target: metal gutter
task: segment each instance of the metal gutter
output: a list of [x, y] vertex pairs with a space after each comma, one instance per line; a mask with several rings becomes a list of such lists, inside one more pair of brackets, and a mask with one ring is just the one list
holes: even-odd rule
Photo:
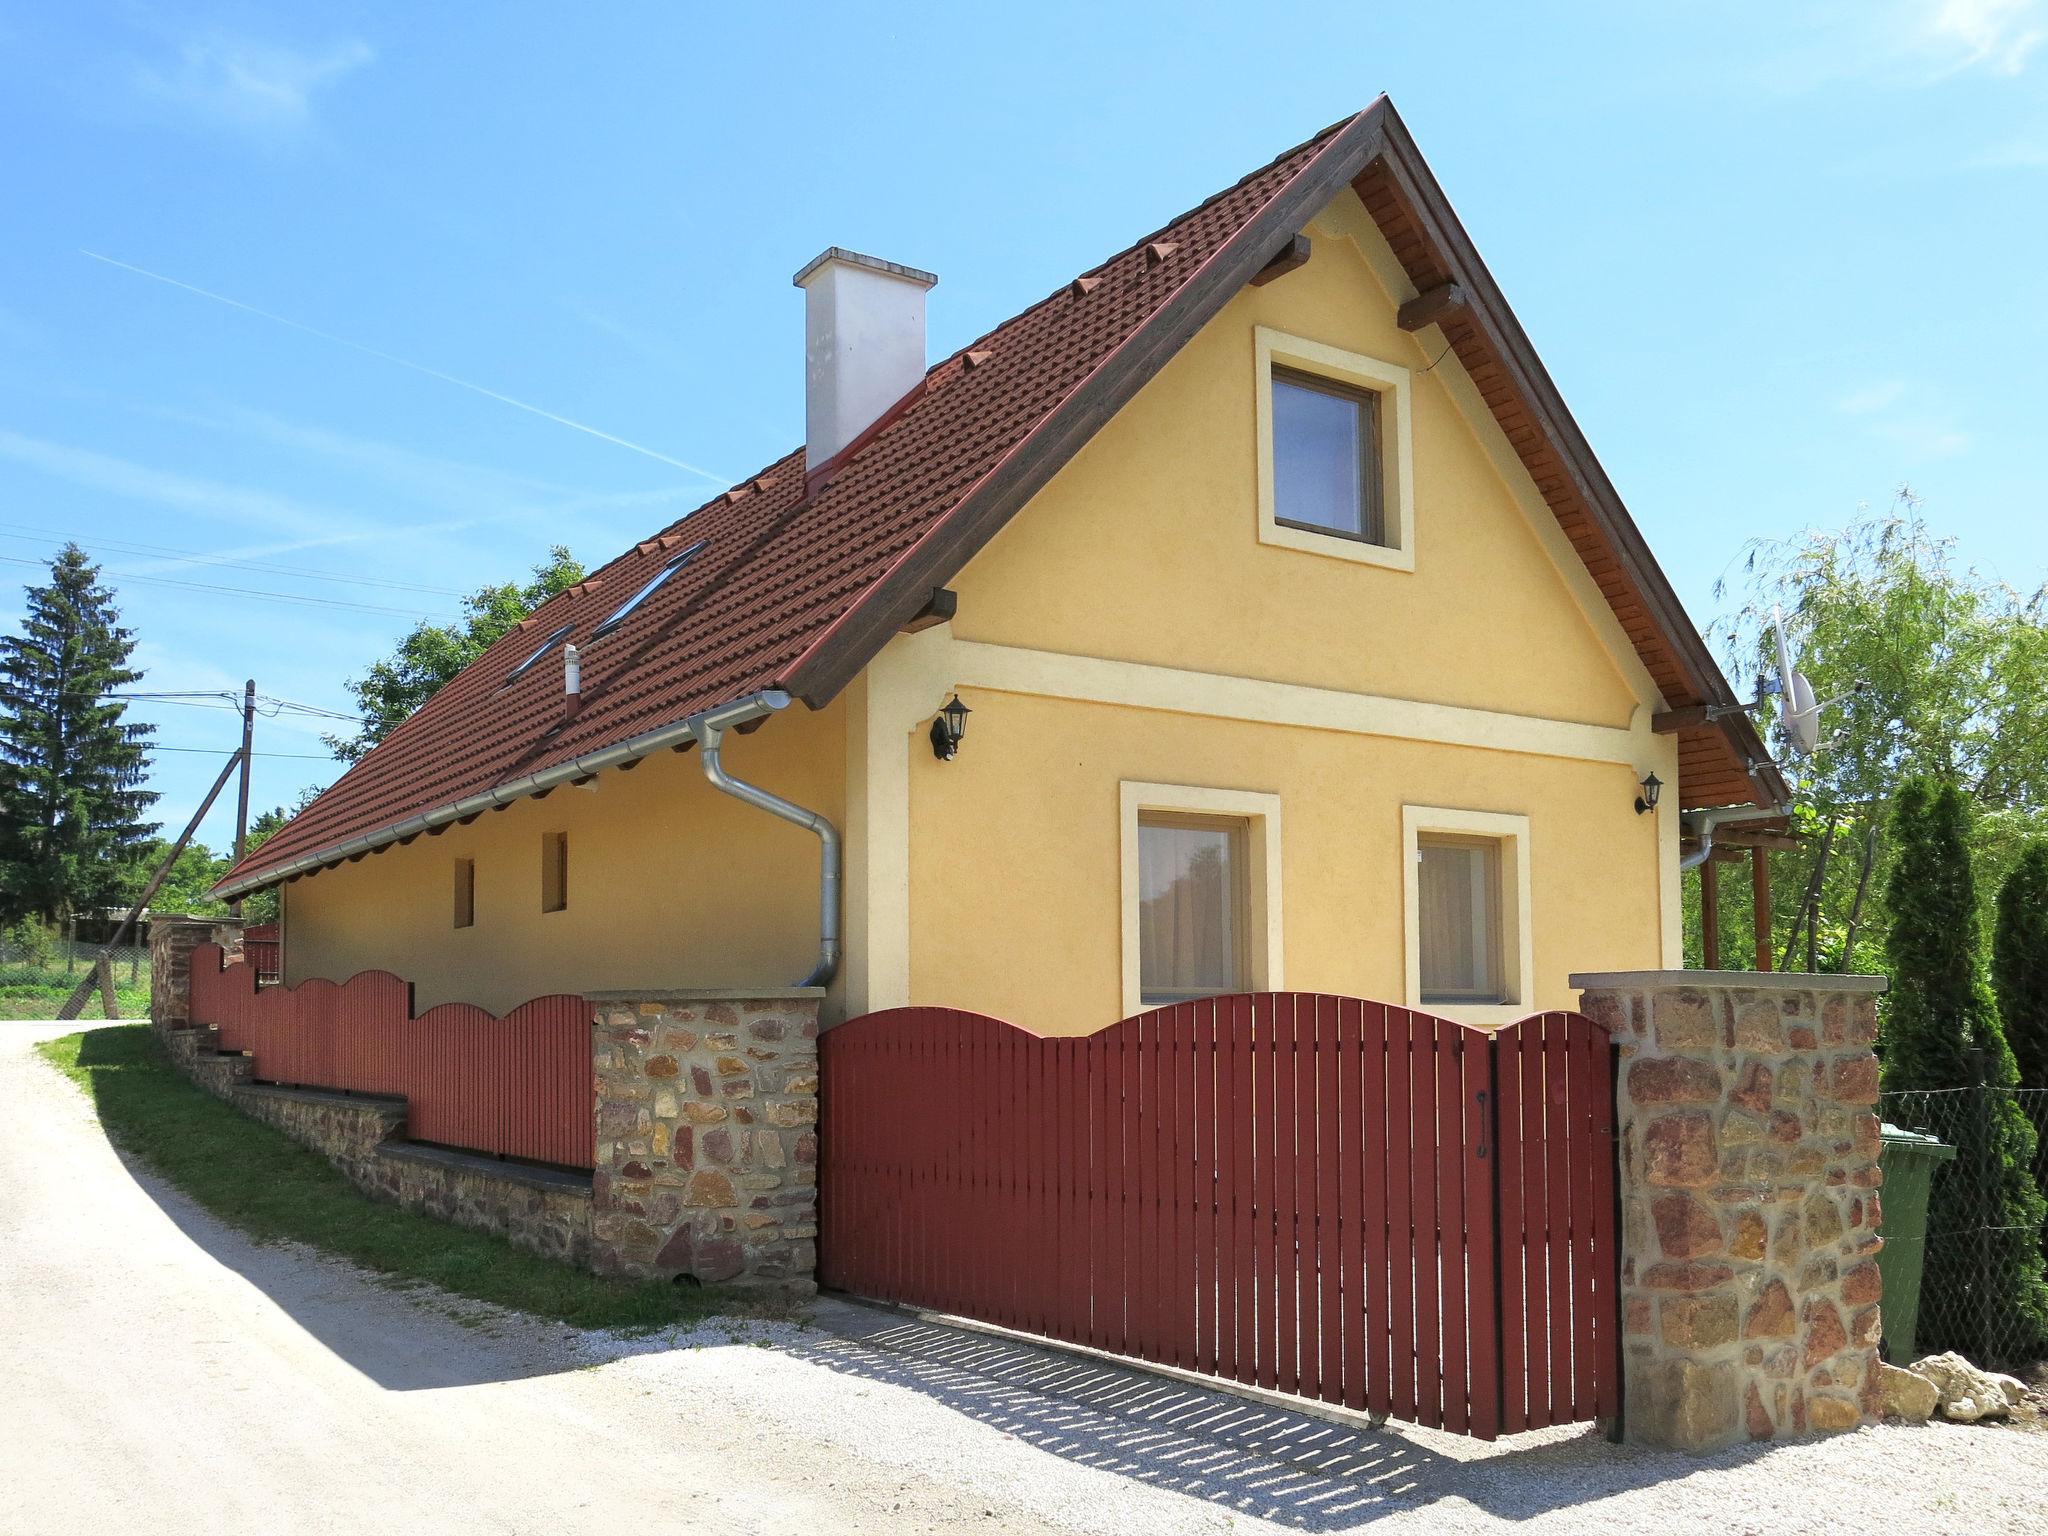
[[217, 886], [212, 894], [223, 900], [278, 884], [289, 878], [411, 837], [648, 755], [662, 749], [696, 742], [695, 720], [702, 716], [667, 726], [480, 793], [298, 857], [288, 862]]
[[1681, 872], [1698, 867], [1706, 862], [1713, 852], [1714, 834], [1717, 827], [1726, 823], [1779, 818], [1788, 814], [1789, 807], [1781, 805], [1751, 806], [1717, 808], [1697, 813], [1696, 829], [1700, 840], [1698, 848], [1692, 853], [1682, 855], [1679, 866]]

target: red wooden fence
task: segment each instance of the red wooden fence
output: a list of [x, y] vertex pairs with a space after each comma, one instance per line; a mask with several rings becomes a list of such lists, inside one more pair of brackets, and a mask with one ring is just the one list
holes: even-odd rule
[[219, 1029], [221, 1050], [251, 1053], [258, 1080], [406, 1097], [408, 1137], [421, 1141], [581, 1168], [594, 1166], [591, 1008], [581, 997], [557, 995], [532, 1000], [500, 1018], [470, 1004], [446, 1003], [413, 1017], [411, 984], [388, 972], [363, 972], [343, 984], [313, 979], [294, 987], [258, 986], [252, 965], [225, 965], [218, 945], [195, 948], [191, 961], [191, 1018]]
[[900, 1008], [855, 1019], [823, 1035], [820, 1279], [827, 1285], [1483, 1437], [1617, 1413], [1619, 1373], [1611, 1060], [1606, 1032], [1579, 1014], [1547, 1013], [1494, 1033], [1379, 1003], [1309, 993], [1215, 998], [1141, 1014], [1083, 1038], [1042, 1038], [985, 1016], [937, 1008]]

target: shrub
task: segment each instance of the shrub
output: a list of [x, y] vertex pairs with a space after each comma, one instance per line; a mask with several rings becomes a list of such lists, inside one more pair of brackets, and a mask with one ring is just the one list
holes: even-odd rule
[[2017, 1064], [2020, 1087], [2048, 1090], [2048, 841], [2028, 845], [2000, 889], [1997, 901], [1992, 956], [1992, 979], [2005, 1031]]
[[[1969, 809], [1955, 784], [1917, 779], [1904, 786], [1894, 811], [1893, 836], [1897, 857], [1888, 882], [1890, 991], [1881, 1037], [1885, 1089], [1893, 1091], [2015, 1087], [2020, 1077], [1982, 961], [1982, 937], [1969, 850]], [[1979, 1359], [1998, 1354], [2032, 1357], [2048, 1344], [2048, 1285], [2038, 1238], [2048, 1209], [2031, 1171], [2037, 1141], [2034, 1128], [2012, 1094], [1987, 1095], [1977, 1145], [1964, 1145], [1943, 1186], [1952, 1208], [1936, 1211], [1936, 1225], [1964, 1223], [1984, 1234], [1981, 1243], [1929, 1242], [1923, 1291], [1970, 1294], [1975, 1304], [1963, 1310], [1978, 1323], [1976, 1337], [1922, 1342], [1961, 1349]], [[1955, 1210], [1965, 1180], [1976, 1188], [1975, 1211]]]

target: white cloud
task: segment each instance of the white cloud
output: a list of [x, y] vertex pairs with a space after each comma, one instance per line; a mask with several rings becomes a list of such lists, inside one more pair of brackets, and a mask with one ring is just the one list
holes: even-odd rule
[[264, 43], [228, 34], [213, 34], [184, 42], [170, 59], [134, 65], [134, 83], [146, 97], [210, 123], [262, 134], [297, 132], [310, 124], [317, 96], [336, 82], [370, 63], [376, 55], [359, 39], [344, 40], [316, 50]]
[[1906, 394], [1906, 385], [1903, 380], [1892, 378], [1873, 381], [1852, 389], [1836, 400], [1835, 409], [1842, 414], [1862, 416], [1880, 412], [1897, 403]]
[[1937, 48], [1948, 50], [1952, 56], [1942, 73], [1954, 73], [1980, 67], [2001, 75], [2018, 75], [2048, 35], [2048, 20], [2041, 0], [1935, 0], [1924, 24], [1925, 34]]

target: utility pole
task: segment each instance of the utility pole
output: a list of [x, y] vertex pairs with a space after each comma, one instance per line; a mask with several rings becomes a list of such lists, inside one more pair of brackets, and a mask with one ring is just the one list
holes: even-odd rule
[[[242, 727], [236, 832], [234, 844], [234, 861], [238, 865], [245, 854], [249, 809], [251, 752], [256, 684], [252, 678], [245, 682], [242, 712]], [[230, 915], [239, 921], [242, 914], [242, 903], [238, 896], [230, 905]]]

